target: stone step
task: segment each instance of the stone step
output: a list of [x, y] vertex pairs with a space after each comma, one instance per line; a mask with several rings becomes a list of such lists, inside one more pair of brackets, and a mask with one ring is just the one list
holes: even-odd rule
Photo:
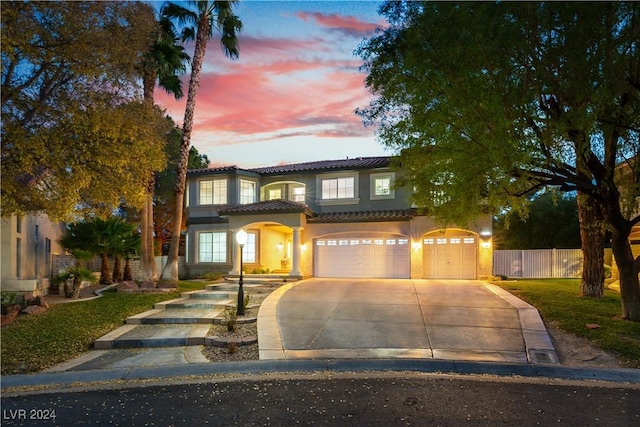
[[215, 309], [224, 310], [226, 306], [233, 303], [231, 299], [201, 300], [190, 298], [179, 298], [173, 300], [157, 303], [154, 306], [155, 309], [179, 310], [188, 309]]
[[197, 291], [185, 292], [180, 295], [184, 298], [199, 299], [208, 299], [217, 300], [222, 299], [226, 300], [236, 298], [236, 292], [230, 292], [222, 290], [206, 290], [202, 291]]
[[173, 325], [125, 325], [106, 335], [100, 338], [94, 342], [94, 349], [133, 348], [184, 346], [204, 345], [206, 337], [211, 325], [175, 324]]
[[[243, 285], [252, 285], [256, 284], [258, 285], [268, 283], [281, 283], [293, 280], [288, 275], [272, 274], [251, 274], [249, 275], [243, 275]], [[226, 282], [236, 284], [239, 282], [239, 276], [230, 276], [226, 278]]]
[[213, 309], [153, 309], [143, 313], [127, 318], [126, 324], [192, 324], [197, 323], [206, 324], [210, 324], [214, 323], [214, 319], [224, 316], [223, 311], [218, 307]]

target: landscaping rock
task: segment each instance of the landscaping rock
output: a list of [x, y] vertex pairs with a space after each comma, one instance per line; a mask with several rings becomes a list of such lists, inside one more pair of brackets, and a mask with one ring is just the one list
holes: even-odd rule
[[140, 288], [143, 289], [155, 289], [156, 287], [156, 283], [152, 281], [143, 281], [141, 284]]
[[44, 308], [47, 309], [50, 307], [48, 303], [44, 297], [42, 296], [37, 296], [35, 299], [33, 304]]
[[123, 290], [127, 290], [138, 289], [138, 285], [133, 281], [123, 281], [118, 284], [117, 289], [118, 291]]
[[177, 283], [173, 282], [164, 281], [162, 282], [158, 282], [157, 284], [157, 288], [162, 289], [173, 289], [177, 288]]
[[36, 305], [31, 305], [21, 311], [23, 312], [22, 313], [31, 315], [40, 314], [46, 312], [47, 310], [46, 308]]

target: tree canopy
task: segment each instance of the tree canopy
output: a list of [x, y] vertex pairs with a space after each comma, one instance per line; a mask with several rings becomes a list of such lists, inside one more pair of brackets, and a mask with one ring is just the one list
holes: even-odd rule
[[141, 103], [138, 66], [149, 46], [157, 24], [150, 5], [134, 2], [2, 2], [2, 215], [41, 211], [56, 219], [68, 218], [78, 207], [107, 213], [124, 199], [130, 204], [139, 205], [143, 200], [144, 185], [139, 178], [147, 179], [150, 172], [164, 168], [162, 133], [163, 113]]
[[581, 244], [576, 196], [570, 195], [558, 195], [551, 192], [546, 192], [531, 199], [527, 211], [523, 216], [503, 214], [497, 216], [493, 226], [494, 244], [494, 249], [517, 249], [521, 250], [532, 249], [580, 248]]
[[[466, 3], [387, 1], [379, 9], [391, 24], [360, 45], [357, 52], [363, 59], [367, 86], [375, 96], [369, 106], [358, 110], [366, 124], [376, 124], [380, 141], [396, 150], [405, 176], [401, 184], [415, 187], [415, 202], [445, 224], [467, 225], [480, 213], [495, 213], [504, 208], [525, 209], [525, 197], [547, 186], [564, 191], [577, 191], [602, 208], [605, 224], [612, 234], [612, 248], [621, 273], [623, 317], [640, 321], [639, 260], [634, 260], [628, 239], [632, 226], [639, 224], [640, 164], [636, 161], [640, 148], [640, 4], [632, 2], [581, 3], [577, 2], [470, 2]], [[626, 169], [627, 184], [621, 185], [619, 169]]]

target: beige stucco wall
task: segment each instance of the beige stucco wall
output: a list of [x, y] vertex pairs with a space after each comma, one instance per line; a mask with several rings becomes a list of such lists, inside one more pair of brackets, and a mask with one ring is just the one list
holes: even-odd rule
[[[46, 214], [31, 214], [20, 218], [13, 216], [1, 219], [1, 240], [0, 286], [3, 291], [22, 292], [32, 292], [36, 294], [46, 294], [50, 283], [51, 276], [57, 272], [52, 272], [52, 258], [54, 254], [64, 253], [64, 249], [59, 245], [58, 241], [64, 231], [64, 224], [51, 222]], [[46, 242], [48, 238], [50, 242], [50, 251], [46, 252]], [[20, 238], [20, 254], [18, 254], [17, 242]], [[21, 228], [18, 233], [17, 221], [21, 221]], [[20, 267], [18, 271], [18, 255], [20, 259]], [[38, 231], [36, 239], [36, 227]]]

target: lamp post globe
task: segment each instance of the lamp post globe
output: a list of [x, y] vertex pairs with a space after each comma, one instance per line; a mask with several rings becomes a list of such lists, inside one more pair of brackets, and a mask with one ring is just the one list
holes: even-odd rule
[[243, 280], [243, 248], [247, 241], [247, 233], [241, 228], [236, 234], [236, 241], [240, 248], [240, 270], [239, 285], [237, 299], [237, 315], [242, 316], [244, 315], [244, 303]]

